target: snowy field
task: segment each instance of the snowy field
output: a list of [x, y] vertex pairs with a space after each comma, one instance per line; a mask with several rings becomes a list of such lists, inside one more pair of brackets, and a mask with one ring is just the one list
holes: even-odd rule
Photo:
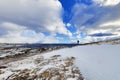
[[[11, 75], [10, 71], [12, 69], [18, 71], [15, 69], [26, 69], [28, 66], [28, 70], [29, 68], [33, 68], [38, 65], [35, 64], [33, 60], [40, 59], [38, 58], [42, 56], [44, 57], [43, 62], [47, 60], [47, 61], [52, 60], [50, 64], [56, 64], [53, 66], [57, 66], [62, 64], [58, 61], [63, 61], [62, 63], [66, 62], [65, 59], [66, 61], [68, 57], [75, 57], [74, 65], [69, 67], [79, 67], [79, 69], [81, 73], [85, 79], [86, 80], [120, 80], [120, 49], [120, 45], [107, 45], [101, 44], [103, 45], [91, 45], [81, 46], [77, 46], [72, 48], [68, 48], [57, 50], [50, 52], [48, 52], [44, 54], [39, 54], [29, 57], [28, 58], [24, 60], [24, 59], [20, 61], [12, 62], [5, 65], [11, 65], [10, 67], [5, 70], [8, 70]], [[55, 63], [52, 62], [54, 61], [51, 57], [56, 55], [60, 55], [62, 57], [55, 59]], [[10, 75], [6, 73], [2, 75]], [[75, 78], [71, 80], [79, 80]], [[45, 64], [42, 68], [45, 66], [48, 66], [46, 65]], [[39, 67], [41, 68], [40, 65]], [[40, 62], [39, 64], [41, 64]], [[26, 67], [23, 67], [24, 66]]]
[[65, 57], [68, 56], [72, 56], [76, 57], [76, 63], [74, 64], [80, 68], [81, 72], [85, 78], [85, 80], [120, 80], [120, 61], [119, 63], [120, 59], [120, 45], [90, 45], [86, 46], [82, 46], [71, 48], [55, 51], [44, 55], [46, 55], [47, 56], [55, 54], [60, 54]]

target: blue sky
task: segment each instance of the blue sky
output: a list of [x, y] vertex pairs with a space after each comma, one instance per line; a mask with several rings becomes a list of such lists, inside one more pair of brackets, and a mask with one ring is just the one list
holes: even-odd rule
[[11, 0], [13, 1], [7, 0], [0, 0], [0, 43], [76, 43], [77, 40], [80, 40], [81, 43], [97, 41], [101, 40], [105, 40], [113, 38], [117, 38], [120, 37], [120, 0], [70, 0]]
[[73, 15], [72, 10], [72, 9], [74, 6], [74, 5], [78, 3], [88, 5], [92, 5], [92, 1], [90, 0], [59, 0], [61, 3], [64, 10], [63, 21], [66, 23], [70, 21]]

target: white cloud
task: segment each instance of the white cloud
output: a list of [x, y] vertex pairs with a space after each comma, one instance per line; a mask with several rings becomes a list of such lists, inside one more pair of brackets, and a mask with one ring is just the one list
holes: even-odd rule
[[69, 33], [67, 34], [68, 31], [63, 22], [61, 17], [62, 15], [62, 8], [61, 3], [57, 0], [11, 0], [13, 1], [7, 0], [0, 0], [0, 22], [10, 22], [20, 25], [26, 26], [31, 29], [34, 29], [35, 31], [50, 32], [55, 32], [61, 34], [69, 35]]
[[66, 24], [67, 27], [71, 27], [71, 24], [69, 23]]
[[120, 3], [120, 0], [92, 0], [94, 1], [98, 4], [100, 4], [102, 6], [114, 6]]
[[[73, 24], [74, 22], [77, 27], [76, 35], [79, 39], [81, 37], [77, 34], [81, 32], [82, 32], [86, 34], [87, 32], [86, 38], [85, 36], [84, 40], [89, 41], [93, 41], [102, 40], [109, 39], [115, 37], [120, 37], [120, 9], [119, 11], [120, 7], [120, 3], [119, 5], [120, 0], [93, 0], [94, 2], [94, 3], [90, 5], [86, 5], [81, 3], [77, 3], [73, 8], [73, 13], [74, 15], [71, 21]], [[99, 37], [95, 36], [95, 37], [89, 35], [94, 34], [98, 34], [100, 33], [104, 35], [105, 34], [112, 34], [109, 36], [97, 36]], [[98, 5], [99, 4], [101, 5]]]
[[26, 27], [25, 26], [21, 26], [13, 23], [8, 22], [4, 22], [0, 24], [0, 36], [2, 36], [12, 33], [10, 32], [16, 33], [21, 32], [21, 31], [26, 29]]
[[87, 11], [89, 7], [87, 5], [81, 4], [76, 3], [73, 8], [72, 11], [74, 15], [73, 16], [71, 20], [72, 21], [78, 26], [76, 27], [79, 27], [83, 24], [88, 20], [92, 18], [93, 16], [93, 14], [89, 14], [84, 12]]
[[41, 32], [37, 33], [33, 30], [28, 29], [27, 27], [18, 25], [13, 23], [7, 22], [3, 22], [5, 23], [0, 24], [1, 28], [2, 28], [5, 30], [3, 31], [7, 33], [5, 34], [0, 35], [0, 42], [3, 43], [37, 43], [35, 42], [46, 43], [44, 42], [49, 43], [57, 43], [60, 41], [52, 35], [47, 36], [42, 33]]
[[105, 23], [98, 25], [101, 27], [108, 27], [112, 26], [113, 28], [116, 27], [120, 27], [120, 20], [114, 20], [116, 21], [112, 21], [106, 22]]
[[[54, 33], [55, 34], [62, 34], [68, 36], [72, 36], [72, 33], [68, 30], [63, 22], [61, 17], [62, 15], [62, 11], [63, 11], [61, 3], [57, 0], [0, 0], [0, 25], [3, 25], [1, 26], [0, 27], [0, 36], [3, 36], [1, 37], [0, 38], [0, 42], [5, 42], [6, 40], [6, 38], [4, 39], [3, 37], [7, 37], [8, 39], [10, 38], [10, 40], [14, 37], [15, 37], [14, 40], [10, 41], [7, 41], [8, 42], [15, 42], [13, 41], [20, 42], [24, 42], [28, 40], [28, 42], [37, 42], [39, 38], [36, 38], [40, 35], [36, 35], [37, 37], [35, 38], [36, 40], [31, 39], [33, 40], [27, 38], [27, 39], [21, 36], [20, 37], [21, 32], [29, 30], [33, 31], [31, 33], [34, 31], [34, 33], [39, 34], [37, 33], [42, 33], [46, 32], [50, 34]], [[56, 42], [56, 41], [58, 42], [55, 38], [51, 38], [46, 40], [49, 42], [53, 41]], [[15, 34], [16, 31], [19, 34]], [[45, 34], [42, 35], [46, 36]], [[49, 40], [52, 39], [54, 40]], [[15, 39], [16, 37], [16, 41]], [[11, 39], [10, 37], [11, 36]]]
[[92, 34], [101, 33], [108, 33], [112, 30], [110, 29], [91, 29], [87, 31], [88, 34]]

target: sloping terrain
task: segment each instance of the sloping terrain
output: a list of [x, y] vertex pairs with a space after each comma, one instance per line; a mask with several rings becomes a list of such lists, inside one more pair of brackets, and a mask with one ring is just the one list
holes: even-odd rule
[[[120, 45], [108, 45], [103, 43], [102, 45], [94, 45], [78, 46], [71, 48], [67, 48], [53, 51], [42, 54], [37, 54], [33, 56], [30, 56], [21, 60], [16, 61], [5, 64], [0, 66], [0, 80], [39, 80], [39, 79], [42, 80], [84, 80], [82, 79], [89, 80], [120, 80], [120, 62], [119, 64], [120, 58]], [[52, 74], [54, 75], [51, 75]]]
[[80, 72], [79, 68], [75, 66], [74, 61], [75, 61], [75, 57], [69, 57], [71, 56], [65, 57], [60, 56], [62, 55], [52, 55], [48, 57], [45, 56], [47, 55], [40, 54], [36, 54], [38, 55], [27, 57], [25, 57], [27, 58], [22, 60], [11, 62], [10, 62], [6, 64], [0, 66], [0, 80], [81, 80], [85, 79], [83, 78], [81, 73]]
[[84, 76], [85, 80], [120, 80], [120, 62], [119, 64], [120, 58], [120, 45], [89, 45], [85, 46], [80, 46], [72, 48], [65, 49], [57, 51], [51, 52], [52, 53], [44, 54], [47, 56], [57, 54], [64, 56], [62, 57], [72, 56], [76, 58], [75, 65], [80, 69], [83, 76]]

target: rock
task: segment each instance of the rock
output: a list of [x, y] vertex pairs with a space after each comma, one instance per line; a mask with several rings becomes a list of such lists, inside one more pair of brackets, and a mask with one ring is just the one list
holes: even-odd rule
[[1, 70], [0, 71], [0, 75], [6, 72]]
[[7, 68], [7, 66], [0, 66], [0, 70], [1, 69]]

